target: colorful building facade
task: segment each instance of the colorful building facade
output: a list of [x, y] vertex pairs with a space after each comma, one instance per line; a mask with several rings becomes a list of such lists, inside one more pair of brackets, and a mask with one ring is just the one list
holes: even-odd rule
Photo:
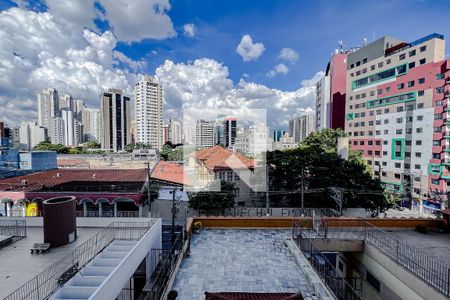
[[347, 55], [345, 122], [345, 130], [350, 138], [349, 142], [353, 149], [359, 150], [388, 190], [403, 193], [407, 188], [414, 199], [428, 199], [440, 202], [446, 201], [447, 179], [450, 183], [450, 104], [450, 60], [445, 59], [445, 45], [444, 36], [437, 34], [433, 34], [409, 43], [389, 37], [383, 37]]

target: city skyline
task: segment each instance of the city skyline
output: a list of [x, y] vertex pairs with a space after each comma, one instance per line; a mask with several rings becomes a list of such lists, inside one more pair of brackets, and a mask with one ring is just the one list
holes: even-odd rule
[[[342, 39], [347, 47], [360, 46], [366, 37], [369, 41], [386, 34], [410, 41], [432, 32], [448, 33], [440, 18], [426, 18], [447, 7], [443, 1], [432, 6], [426, 1], [408, 2], [398, 1], [381, 3], [376, 7], [383, 10], [383, 18], [386, 22], [361, 28], [354, 26], [364, 16], [368, 21], [380, 17], [378, 10], [366, 9], [376, 4], [360, 3], [330, 3], [319, 1], [315, 6], [289, 1], [283, 3], [255, 4], [221, 4], [222, 12], [207, 9], [219, 4], [199, 1], [183, 15], [186, 3], [163, 1], [142, 2], [142, 6], [132, 5], [126, 8], [128, 13], [121, 17], [122, 3], [113, 5], [100, 0], [87, 9], [74, 1], [71, 11], [51, 1], [24, 3], [19, 7], [11, 1], [1, 4], [0, 21], [5, 39], [11, 41], [2, 46], [1, 57], [4, 62], [8, 62], [1, 85], [0, 102], [5, 109], [3, 118], [11, 126], [19, 124], [21, 120], [35, 120], [35, 94], [43, 88], [52, 87], [70, 94], [76, 99], [84, 99], [88, 107], [94, 106], [99, 92], [109, 87], [120, 88], [130, 95], [139, 75], [154, 75], [167, 88], [164, 120], [177, 117], [175, 113], [185, 103], [200, 102], [200, 105], [211, 103], [220, 106], [230, 102], [237, 106], [246, 105], [252, 108], [269, 108], [269, 127], [287, 127], [286, 119], [308, 112], [314, 112], [314, 85], [311, 79], [317, 80], [324, 70], [324, 63]], [[309, 28], [320, 25], [320, 21], [339, 9], [343, 11], [327, 21], [335, 24], [346, 20], [351, 31], [334, 30], [328, 24], [325, 31], [308, 32]], [[151, 9], [145, 10], [147, 3], [159, 5], [160, 12], [153, 20], [155, 27], [145, 27], [147, 18], [141, 16], [156, 14]], [[241, 20], [248, 21], [244, 27], [231, 24], [228, 16], [231, 12]], [[404, 22], [394, 22], [392, 15], [401, 7], [405, 11]], [[18, 20], [25, 23], [37, 20], [32, 33], [27, 26], [14, 27]], [[273, 18], [272, 27], [265, 26], [264, 16], [269, 15]], [[50, 37], [44, 28], [52, 28], [54, 34]], [[277, 118], [284, 111], [289, 112], [287, 118]], [[350, 10], [357, 17], [345, 18]], [[311, 15], [306, 18], [299, 18], [304, 11]], [[294, 38], [286, 32], [300, 32]], [[137, 18], [128, 17], [138, 10]], [[24, 39], [30, 42], [23, 46]], [[210, 47], [211, 43], [219, 47]]]

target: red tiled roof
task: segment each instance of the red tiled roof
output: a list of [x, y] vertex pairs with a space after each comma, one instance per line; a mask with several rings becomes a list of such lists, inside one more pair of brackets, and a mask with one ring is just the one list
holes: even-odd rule
[[86, 162], [82, 160], [68, 159], [58, 159], [57, 161], [57, 165], [60, 166], [66, 166], [70, 165], [73, 166], [82, 164], [86, 164]]
[[224, 148], [220, 146], [213, 146], [215, 147], [206, 148], [195, 152], [190, 155], [194, 156], [198, 160], [202, 162], [207, 168], [213, 170], [224, 169], [226, 170], [240, 168], [254, 168], [254, 161], [240, 153], [231, 151]]
[[[115, 183], [128, 182], [144, 183], [147, 178], [147, 173], [146, 169], [134, 169], [114, 170], [98, 169], [100, 170], [91, 169], [87, 170], [75, 169], [56, 169], [43, 172], [39, 172], [21, 176], [0, 180], [0, 191], [36, 191], [40, 190], [44, 187], [52, 187], [70, 182], [74, 183], [78, 182], [82, 183], [89, 182], [99, 182], [103, 183], [108, 182]], [[26, 185], [22, 185], [23, 180], [26, 180]]]
[[304, 300], [303, 296], [299, 293], [296, 294], [292, 293], [253, 293], [231, 292], [223, 292], [215, 293], [205, 292], [205, 300]]
[[163, 161], [159, 161], [153, 170], [151, 174], [151, 178], [153, 179], [184, 185], [192, 185], [189, 179], [185, 174], [183, 165], [171, 162]]

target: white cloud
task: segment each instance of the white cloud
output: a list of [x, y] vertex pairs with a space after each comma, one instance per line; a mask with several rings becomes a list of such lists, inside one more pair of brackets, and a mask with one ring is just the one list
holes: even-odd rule
[[285, 65], [282, 62], [274, 67], [274, 69], [270, 70], [266, 75], [266, 76], [271, 77], [273, 77], [279, 74], [284, 74], [284, 75], [288, 73], [289, 72], [289, 68]]
[[196, 33], [197, 30], [195, 25], [191, 23], [187, 24], [186, 23], [183, 27], [184, 31], [184, 34], [189, 37], [194, 37]]
[[247, 61], [256, 60], [262, 55], [265, 50], [264, 44], [262, 43], [253, 43], [253, 41], [250, 35], [244, 35], [236, 49], [237, 53], [242, 57], [243, 61]]
[[[55, 87], [61, 92], [67, 92], [78, 98], [85, 100], [91, 106], [99, 106], [99, 94], [101, 90], [110, 87], [121, 88], [131, 94], [133, 84], [137, 75], [127, 70], [128, 66], [132, 70], [138, 70], [142, 65], [141, 61], [133, 61], [124, 54], [114, 50], [117, 40], [113, 33], [109, 31], [99, 34], [87, 29], [72, 27], [70, 29], [47, 12], [35, 12], [20, 8], [12, 8], [0, 12], [0, 75], [0, 105], [2, 109], [0, 117], [6, 120], [10, 125], [14, 125], [23, 120], [36, 120], [36, 114], [37, 106], [36, 93], [45, 87]], [[124, 68], [120, 69], [115, 68], [119, 62]]]
[[290, 48], [283, 48], [280, 52], [278, 58], [286, 61], [293, 62], [297, 61], [299, 59], [299, 55], [294, 49]]
[[118, 40], [126, 42], [138, 42], [145, 39], [163, 39], [176, 36], [176, 33], [173, 27], [173, 23], [167, 13], [172, 8], [168, 0], [136, 0], [132, 1], [124, 0], [99, 0], [105, 11], [105, 17], [109, 23]]
[[[220, 109], [266, 108], [269, 124], [274, 127], [288, 124], [286, 120], [295, 115], [313, 112], [315, 97], [315, 79], [323, 76], [323, 72], [318, 72], [311, 80], [303, 81], [297, 90], [291, 91], [284, 91], [270, 88], [266, 86], [241, 79], [239, 83], [235, 85], [229, 78], [228, 68], [222, 64], [212, 59], [203, 58], [187, 63], [175, 63], [169, 60], [156, 69], [156, 79], [164, 86], [165, 98], [164, 110], [168, 112], [172, 117], [180, 113], [180, 107], [189, 108], [200, 108], [205, 109], [214, 108], [216, 112]], [[206, 116], [198, 116], [201, 118]]]
[[93, 21], [99, 14], [94, 8], [94, 0], [73, 0], [69, 1], [51, 0], [44, 0], [48, 8], [48, 12], [53, 16], [56, 16], [55, 21], [62, 25], [69, 30], [83, 29], [86, 27], [90, 29], [97, 29]]

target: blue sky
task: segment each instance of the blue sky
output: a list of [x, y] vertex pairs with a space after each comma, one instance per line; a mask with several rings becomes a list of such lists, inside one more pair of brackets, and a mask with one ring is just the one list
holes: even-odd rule
[[[271, 120], [273, 124], [283, 123], [287, 117], [313, 111], [313, 85], [301, 81], [317, 78], [324, 69], [333, 50], [341, 39], [346, 46], [360, 46], [364, 37], [371, 41], [384, 35], [390, 35], [409, 42], [436, 31], [449, 37], [448, 14], [450, 10], [450, 1], [440, 0], [347, 1], [249, 0], [140, 0], [136, 1], [108, 0], [74, 0], [69, 2], [72, 6], [54, 0], [38, 1], [6, 1], [0, 2], [0, 24], [4, 30], [3, 36], [13, 42], [5, 46], [0, 45], [0, 59], [10, 60], [15, 69], [23, 69], [24, 76], [33, 75], [24, 81], [0, 66], [0, 70], [7, 79], [0, 83], [0, 105], [11, 107], [9, 116], [0, 116], [12, 123], [16, 123], [21, 119], [33, 118], [36, 110], [35, 95], [38, 90], [47, 86], [54, 86], [78, 98], [85, 99], [89, 106], [96, 106], [98, 91], [112, 82], [131, 93], [134, 80], [141, 74], [159, 74], [158, 79], [168, 83], [176, 77], [178, 83], [190, 73], [190, 78], [178, 85], [167, 87], [166, 109], [169, 114], [178, 110], [177, 106], [188, 98], [206, 97], [205, 102], [212, 102], [219, 98], [242, 97], [240, 103], [267, 104], [269, 119], [271, 114], [286, 114], [282, 118]], [[141, 3], [140, 9], [151, 9], [152, 5], [163, 5], [163, 20], [148, 24], [149, 17], [116, 17], [137, 3]], [[264, 51], [253, 60], [246, 61], [237, 53], [236, 49], [244, 35], [249, 35], [255, 44], [264, 44]], [[35, 19], [46, 20], [45, 12], [52, 15], [52, 28], [57, 32], [62, 45], [55, 42], [51, 36], [39, 31], [50, 30], [44, 26], [32, 30], [24, 25], [34, 26]], [[92, 39], [86, 38], [85, 30], [91, 31], [109, 43], [105, 49], [97, 49]], [[284, 48], [289, 48], [298, 53], [298, 60], [290, 61], [279, 59], [280, 51]], [[73, 49], [88, 52], [96, 48], [96, 55], [86, 55], [80, 62], [68, 53]], [[120, 33], [121, 26], [124, 31], [128, 28], [144, 28], [144, 32], [130, 38]], [[62, 68], [56, 69], [54, 64], [60, 57], [67, 66], [78, 63], [68, 75]], [[195, 27], [195, 36], [186, 36], [182, 27], [192, 23]], [[267, 75], [278, 64], [284, 64], [285, 69], [274, 76]], [[95, 84], [75, 88], [70, 82], [89, 82], [94, 80]], [[86, 65], [90, 60], [100, 72], [97, 76], [92, 69], [86, 72]], [[209, 94], [209, 90], [220, 90], [219, 84], [227, 85], [231, 79], [232, 83], [226, 90]], [[157, 37], [159, 29], [151, 29], [163, 23], [160, 30], [168, 30], [165, 35]], [[18, 52], [23, 59], [22, 63], [11, 56], [11, 52]], [[208, 74], [220, 77], [218, 82], [208, 82]], [[24, 52], [21, 42], [34, 39]], [[17, 22], [23, 22], [24, 31], [19, 33], [20, 25], [14, 24], [11, 17]], [[102, 12], [101, 20], [95, 16], [94, 6]], [[205, 70], [204, 79], [196, 76], [201, 70]], [[195, 89], [200, 91], [184, 97], [183, 92], [188, 93]], [[192, 65], [197, 59], [200, 67], [195, 70]], [[43, 50], [40, 46], [54, 44], [56, 45]], [[150, 38], [145, 37], [147, 28], [151, 31]], [[174, 66], [165, 65], [166, 60], [173, 62]], [[15, 11], [10, 8], [17, 6], [21, 7]], [[118, 58], [116, 52], [120, 52], [122, 59]], [[247, 83], [239, 86], [241, 79]], [[33, 44], [39, 37], [43, 40]], [[104, 32], [112, 32], [109, 37]], [[229, 73], [223, 72], [226, 66]], [[258, 102], [259, 97], [265, 101]]]

